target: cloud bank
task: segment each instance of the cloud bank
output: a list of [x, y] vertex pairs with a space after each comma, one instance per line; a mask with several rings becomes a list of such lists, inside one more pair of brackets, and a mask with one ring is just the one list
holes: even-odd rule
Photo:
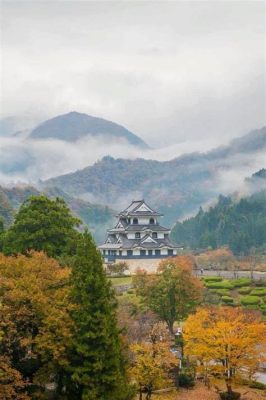
[[2, 1], [2, 58], [1, 87], [2, 91], [1, 116], [28, 115], [43, 119], [74, 110], [109, 119], [121, 124], [139, 135], [152, 146], [156, 147], [185, 142], [215, 141], [221, 143], [265, 124], [265, 3], [261, 1], [180, 1], [173, 2], [157, 1], [119, 1], [19, 1]]

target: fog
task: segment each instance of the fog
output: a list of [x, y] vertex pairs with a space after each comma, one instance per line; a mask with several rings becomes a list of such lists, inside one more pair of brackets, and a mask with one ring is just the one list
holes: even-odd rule
[[41, 120], [74, 110], [114, 121], [123, 125], [141, 137], [153, 147], [164, 147], [171, 144], [175, 145], [194, 148], [202, 141], [210, 148], [212, 143], [221, 144], [232, 138], [265, 125], [265, 3], [261, 1], [100, 1], [10, 1], [2, 1], [1, 48], [2, 52], [1, 93], [1, 116], [26, 116]]

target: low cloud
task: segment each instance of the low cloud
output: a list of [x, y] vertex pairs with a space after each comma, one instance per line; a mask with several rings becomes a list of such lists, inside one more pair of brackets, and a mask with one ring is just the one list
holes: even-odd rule
[[[129, 144], [125, 141], [109, 140], [107, 144], [105, 137], [85, 137], [73, 143], [54, 139], [38, 140], [25, 137], [25, 132], [22, 136], [8, 137], [0, 137], [0, 185], [12, 185], [22, 183], [37, 185], [39, 180], [44, 180], [56, 176], [73, 172], [93, 164], [104, 156], [109, 155], [115, 158], [126, 158], [133, 159], [137, 158], [154, 159], [161, 161], [170, 160], [184, 154], [189, 154], [194, 151], [203, 153], [216, 147], [217, 143], [208, 141], [194, 142], [184, 142], [174, 145], [153, 149], [143, 150]], [[237, 191], [244, 195], [261, 188], [260, 184], [251, 186], [246, 183], [245, 178], [249, 177], [256, 171], [264, 167], [266, 159], [265, 150], [254, 155], [246, 154], [233, 154], [227, 159], [220, 159], [210, 162], [210, 168], [215, 169], [215, 188], [214, 193], [228, 195]], [[130, 198], [137, 196], [142, 197], [141, 193], [130, 194]], [[200, 171], [202, 166], [199, 158], [198, 165]], [[100, 199], [86, 198], [91, 201], [96, 201]]]
[[44, 180], [49, 178], [78, 170], [93, 164], [104, 156], [109, 155], [115, 158], [127, 158], [132, 159], [136, 158], [155, 159], [161, 161], [165, 161], [193, 151], [205, 151], [216, 146], [216, 141], [184, 142], [178, 144], [154, 149], [143, 150], [131, 145], [126, 141], [114, 139], [113, 141], [108, 138], [108, 145], [104, 136], [93, 137], [85, 137], [73, 143], [65, 141], [53, 139], [38, 140], [36, 139], [25, 138], [24, 135], [14, 137], [0, 137], [0, 182], [4, 183], [21, 181], [34, 183], [40, 179]]

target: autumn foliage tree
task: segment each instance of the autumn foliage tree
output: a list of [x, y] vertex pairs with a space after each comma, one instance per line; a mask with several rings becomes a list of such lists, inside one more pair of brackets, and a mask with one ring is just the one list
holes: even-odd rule
[[175, 321], [182, 321], [194, 310], [201, 300], [202, 286], [198, 278], [194, 277], [192, 273], [193, 261], [190, 257], [182, 256], [167, 259], [161, 262], [156, 275], [138, 274], [134, 281], [138, 292], [143, 298], [148, 307], [159, 316], [161, 320], [165, 321], [171, 333], [174, 333], [174, 325]]
[[171, 384], [171, 381], [169, 373], [178, 365], [178, 359], [170, 352], [170, 342], [169, 333], [165, 332], [161, 324], [156, 324], [151, 330], [147, 341], [140, 343], [133, 343], [130, 347], [133, 354], [133, 363], [130, 372], [133, 380], [137, 386], [139, 394], [139, 400], [143, 399], [143, 393], [146, 393], [145, 399], [148, 400], [150, 399], [154, 390], [166, 387]]
[[206, 379], [214, 375], [224, 379], [227, 386], [227, 399], [235, 398], [232, 393], [232, 382], [239, 376], [244, 376], [251, 378], [257, 370], [265, 352], [266, 326], [254, 313], [236, 308], [226, 307], [217, 308], [200, 309], [193, 315], [189, 316], [186, 322], [184, 330], [185, 348], [185, 354], [192, 360], [196, 361], [197, 370], [205, 375]]
[[[17, 386], [17, 397], [12, 398], [25, 399], [22, 395], [23, 391], [27, 387], [23, 384], [22, 375], [27, 379], [29, 386], [35, 383], [41, 388], [45, 382], [49, 382], [52, 376], [55, 383], [58, 379], [61, 369], [66, 363], [66, 351], [73, 327], [69, 315], [68, 288], [67, 283], [69, 275], [69, 269], [60, 267], [56, 261], [47, 257], [44, 253], [31, 253], [29, 258], [25, 256], [9, 257], [0, 254], [0, 280], [1, 286], [0, 299], [1, 303], [0, 314], [0, 330], [1, 334], [0, 353], [0, 374], [1, 390], [4, 391], [3, 376], [9, 375], [10, 382], [14, 381], [12, 385], [15, 391]], [[2, 396], [3, 399], [9, 399], [8, 395]]]

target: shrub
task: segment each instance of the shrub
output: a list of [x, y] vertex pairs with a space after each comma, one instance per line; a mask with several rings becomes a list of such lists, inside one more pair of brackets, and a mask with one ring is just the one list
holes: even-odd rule
[[222, 296], [222, 301], [225, 303], [233, 303], [234, 301], [234, 299], [232, 297], [228, 296]]
[[224, 281], [216, 282], [206, 282], [205, 284], [207, 288], [220, 289], [232, 289], [233, 287], [233, 286], [231, 282], [227, 280], [222, 280]]
[[181, 373], [178, 378], [178, 383], [179, 387], [190, 388], [194, 387], [195, 386], [195, 382], [193, 377], [190, 375], [183, 373]]
[[228, 296], [230, 292], [229, 289], [211, 289], [209, 290], [213, 293], [215, 293], [221, 296]]
[[238, 278], [240, 279], [236, 279], [231, 282], [234, 287], [236, 288], [238, 287], [242, 287], [250, 285], [252, 282], [252, 280], [248, 278]]
[[252, 290], [250, 294], [250, 295], [257, 296], [266, 296], [266, 288], [256, 288]]
[[251, 287], [241, 287], [243, 288], [239, 288], [238, 291], [239, 294], [249, 294], [251, 290]]
[[130, 289], [126, 292], [129, 294], [135, 294], [135, 293], [134, 289]]
[[253, 388], [261, 390], [266, 390], [266, 385], [260, 382], [252, 381], [251, 381], [248, 386], [251, 388]]
[[207, 276], [203, 278], [205, 282], [218, 282], [222, 281], [222, 277], [218, 276]]
[[229, 393], [227, 392], [223, 392], [219, 394], [221, 395], [220, 396], [221, 400], [239, 400], [241, 398], [241, 394], [238, 392], [233, 392]]
[[246, 306], [247, 305], [257, 305], [261, 303], [261, 301], [259, 297], [257, 296], [252, 296], [248, 295], [250, 296], [243, 296], [241, 300], [241, 304]]
[[255, 285], [258, 286], [266, 287], [266, 279], [260, 279], [255, 281]]

